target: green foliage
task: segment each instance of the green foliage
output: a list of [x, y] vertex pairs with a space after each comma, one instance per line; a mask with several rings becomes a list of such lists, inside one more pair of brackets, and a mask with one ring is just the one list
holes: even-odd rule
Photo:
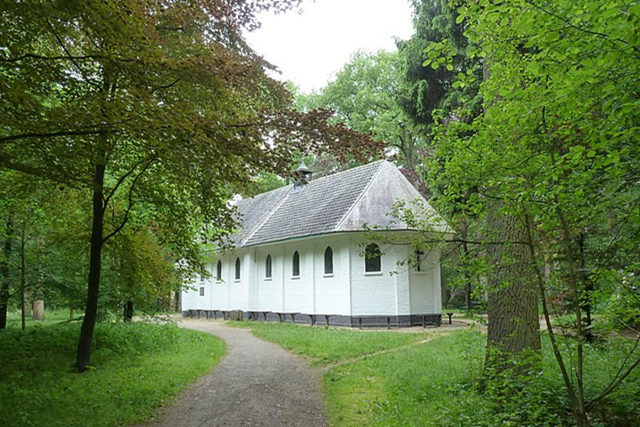
[[[640, 217], [638, 213], [639, 107], [640, 50], [637, 40], [640, 12], [635, 1], [615, 1], [604, 4], [585, 1], [542, 2], [527, 0], [507, 2], [482, 1], [457, 3], [458, 22], [464, 24], [470, 55], [482, 60], [484, 72], [480, 93], [484, 100], [484, 114], [472, 122], [452, 119], [446, 111], [441, 114], [436, 136], [436, 154], [431, 165], [431, 175], [439, 191], [435, 203], [452, 223], [467, 223], [488, 247], [499, 242], [491, 242], [492, 230], [487, 227], [492, 218], [511, 218], [525, 232], [516, 244], [526, 245], [538, 275], [537, 283], [546, 311], [561, 314], [572, 312], [572, 334], [577, 334], [576, 357], [565, 354], [557, 360], [563, 371], [565, 389], [578, 425], [589, 426], [588, 413], [618, 385], [605, 389], [604, 395], [590, 394], [583, 386], [589, 377], [598, 375], [579, 357], [586, 342], [595, 341], [594, 333], [608, 328], [594, 328], [594, 322], [606, 320], [633, 328], [633, 316], [640, 308], [636, 292], [636, 254], [640, 244]], [[449, 62], [451, 48], [445, 43], [431, 47], [431, 64], [440, 69]], [[636, 365], [630, 364], [620, 374], [621, 381], [633, 373]], [[467, 70], [460, 70], [461, 85], [465, 84]], [[497, 266], [487, 265], [489, 277]], [[629, 359], [637, 363], [640, 357], [633, 353]], [[464, 118], [464, 109], [455, 114]]]
[[98, 324], [95, 335], [94, 368], [84, 375], [71, 373], [70, 361], [74, 353], [79, 325], [60, 325], [30, 328], [25, 331], [9, 329], [0, 334], [0, 377], [4, 378], [0, 385], [0, 424], [14, 427], [39, 426], [122, 426], [148, 419], [155, 408], [172, 400], [185, 386], [207, 371], [220, 360], [224, 352], [224, 344], [212, 336], [167, 325], [134, 323], [128, 324]]
[[[476, 116], [480, 111], [481, 98], [477, 97], [481, 73], [481, 65], [473, 55], [467, 39], [464, 34], [465, 27], [453, 3], [447, 0], [413, 0], [414, 13], [413, 17], [414, 33], [409, 40], [398, 42], [399, 69], [405, 91], [399, 100], [402, 107], [417, 125], [428, 126], [434, 123], [434, 111], [442, 109], [458, 119], [469, 120]], [[464, 106], [464, 116], [452, 112]], [[465, 75], [464, 85], [458, 83], [460, 75]]]
[[404, 96], [397, 53], [382, 51], [371, 53], [356, 51], [349, 60], [330, 82], [316, 93], [297, 96], [297, 105], [304, 110], [312, 110], [317, 108], [328, 109], [333, 112], [333, 122], [341, 123], [358, 132], [371, 135], [377, 141], [384, 144], [388, 154], [395, 155], [400, 163], [411, 172], [408, 177], [417, 183], [419, 179], [415, 171], [420, 158], [426, 154], [426, 147], [423, 135], [400, 106], [399, 99]]
[[250, 197], [279, 188], [285, 185], [286, 181], [281, 178], [277, 175], [271, 172], [268, 172], [259, 174], [252, 182], [252, 185], [243, 194], [243, 196]]
[[[89, 362], [91, 337], [99, 303], [103, 246], [132, 222], [151, 227], [160, 244], [191, 270], [201, 267], [198, 242], [223, 240], [235, 228], [234, 212], [226, 203], [254, 177], [263, 172], [285, 172], [294, 148], [303, 151], [320, 146], [326, 150], [341, 146], [343, 151], [361, 152], [370, 140], [339, 126], [327, 126], [326, 112], [299, 113], [292, 110], [292, 98], [284, 86], [266, 74], [271, 67], [244, 42], [241, 32], [257, 27], [256, 13], [263, 11], [284, 11], [298, 4], [299, 0], [239, 2], [194, 0], [162, 1], [126, 1], [46, 2], [34, 0], [19, 3], [3, 0], [0, 9], [0, 113], [4, 119], [0, 128], [0, 167], [59, 182], [82, 192], [90, 221], [84, 225], [90, 241], [86, 311], [78, 352], [78, 370], [84, 370]], [[113, 264], [124, 265], [132, 245], [119, 244], [119, 259], [112, 264], [111, 271], [126, 272]], [[124, 278], [125, 286], [150, 285], [140, 270], [135, 277]], [[148, 251], [155, 264], [163, 253]], [[135, 241], [131, 232], [127, 243]]]

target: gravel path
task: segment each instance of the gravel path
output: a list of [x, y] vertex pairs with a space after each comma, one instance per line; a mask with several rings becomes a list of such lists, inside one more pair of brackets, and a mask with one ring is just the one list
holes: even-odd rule
[[193, 385], [172, 405], [163, 409], [153, 422], [137, 427], [194, 427], [217, 426], [298, 426], [313, 427], [326, 425], [324, 414], [319, 372], [310, 369], [302, 359], [287, 352], [276, 345], [262, 341], [246, 330], [228, 327], [219, 321], [191, 319], [181, 319], [181, 326], [210, 333], [225, 340], [228, 347], [228, 354], [216, 368]]

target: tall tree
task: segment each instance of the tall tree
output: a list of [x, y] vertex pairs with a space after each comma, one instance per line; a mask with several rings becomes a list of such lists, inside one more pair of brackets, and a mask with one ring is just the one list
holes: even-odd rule
[[[444, 123], [461, 121], [468, 123], [481, 112], [481, 98], [478, 94], [478, 87], [481, 80], [482, 63], [470, 54], [468, 41], [464, 35], [465, 23], [458, 20], [457, 9], [447, 0], [430, 1], [424, 0], [412, 0], [414, 34], [407, 40], [398, 41], [398, 69], [403, 90], [398, 99], [399, 104], [420, 131], [423, 139], [433, 152], [433, 132], [437, 117]], [[448, 252], [459, 255], [448, 260], [460, 264], [454, 268], [465, 272], [453, 281], [462, 283], [468, 312], [472, 310], [473, 281], [478, 282], [477, 276], [470, 273], [479, 253], [467, 242], [474, 239], [474, 214], [461, 206], [475, 191], [473, 185], [469, 185], [461, 197], [460, 204], [441, 203], [439, 209], [456, 231], [457, 239]], [[448, 193], [448, 182], [433, 177], [446, 165], [441, 162], [428, 162], [430, 167], [419, 168], [418, 173], [427, 184], [436, 204], [441, 193]], [[461, 75], [465, 76], [463, 84], [460, 80]], [[445, 50], [447, 55], [438, 55]]]
[[[412, 0], [414, 33], [409, 39], [398, 41], [398, 65], [404, 90], [398, 99], [401, 106], [414, 121], [423, 128], [427, 128], [434, 123], [434, 113], [440, 111], [451, 119], [469, 121], [481, 112], [481, 98], [477, 96], [479, 79], [482, 73], [482, 64], [470, 54], [468, 41], [464, 34], [465, 22], [458, 19], [459, 14], [454, 4], [448, 0]], [[460, 85], [459, 78], [461, 73], [467, 74], [466, 84]], [[465, 113], [461, 116], [451, 116], [454, 110], [456, 114]], [[444, 49], [447, 55], [439, 55]]]
[[[552, 3], [533, 0], [495, 2], [489, 1], [464, 2], [458, 10], [468, 26], [466, 34], [479, 56], [489, 59], [491, 72], [482, 84], [485, 113], [463, 132], [444, 132], [437, 151], [449, 165], [443, 178], [463, 188], [465, 182], [477, 181], [480, 195], [493, 207], [498, 200], [503, 220], [515, 218], [524, 232], [514, 236], [514, 243], [528, 248], [554, 352], [577, 425], [582, 427], [590, 424], [589, 413], [640, 365], [640, 357], [633, 346], [624, 361], [614, 370], [610, 382], [603, 390], [596, 391], [586, 386], [589, 376], [584, 364], [585, 341], [589, 339], [590, 329], [584, 310], [598, 300], [604, 304], [612, 288], [621, 296], [632, 291], [637, 263], [631, 253], [639, 248], [638, 181], [640, 88], [637, 76], [640, 72], [640, 48], [637, 35], [640, 24], [640, 10], [635, 2], [616, 1], [599, 4], [587, 1], [560, 1]], [[560, 350], [557, 332], [550, 320], [548, 292], [553, 285], [574, 316], [575, 352], [568, 361]], [[540, 274], [546, 263], [547, 275]]]
[[[225, 204], [234, 186], [241, 186], [260, 170], [277, 170], [287, 165], [291, 146], [311, 138], [317, 142], [325, 135], [317, 131], [327, 118], [321, 115], [305, 116], [284, 113], [292, 102], [283, 86], [265, 75], [268, 65], [243, 42], [240, 30], [257, 26], [255, 12], [266, 10], [284, 10], [299, 3], [295, 0], [283, 2], [261, 0], [251, 3], [196, 0], [160, 1], [15, 2], [4, 0], [0, 9], [0, 33], [3, 41], [0, 47], [0, 111], [3, 117], [0, 139], [0, 166], [46, 177], [91, 194], [92, 217], [86, 307], [77, 353], [76, 369], [83, 372], [90, 363], [91, 345], [98, 307], [103, 250], [105, 243], [123, 229], [135, 204], [152, 205], [155, 218], [171, 231], [175, 243], [186, 245], [206, 225], [203, 238], [219, 238], [232, 228], [232, 215]], [[124, 210], [111, 210], [115, 196], [122, 193], [128, 205]], [[325, 148], [339, 143], [335, 132], [324, 141]], [[195, 260], [195, 250], [184, 252], [186, 259]]]
[[315, 93], [304, 96], [298, 96], [298, 102], [304, 109], [323, 108], [334, 111], [334, 120], [344, 123], [356, 131], [367, 134], [372, 134], [376, 140], [384, 142], [392, 150], [397, 151], [400, 162], [405, 166], [415, 170], [415, 163], [422, 153], [418, 152], [420, 143], [420, 135], [411, 122], [408, 116], [403, 112], [398, 103], [401, 92], [397, 53], [382, 51], [371, 53], [357, 51], [328, 84]]

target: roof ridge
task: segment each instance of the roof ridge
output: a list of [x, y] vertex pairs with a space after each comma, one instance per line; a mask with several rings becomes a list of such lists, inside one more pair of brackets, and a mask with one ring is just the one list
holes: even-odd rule
[[[326, 175], [320, 177], [312, 180], [308, 183], [321, 181], [328, 178], [334, 177], [337, 175], [343, 174], [349, 172], [355, 171], [360, 168], [369, 167], [377, 163], [384, 162], [390, 162], [385, 159], [381, 159], [374, 162], [362, 165], [356, 166], [352, 168]], [[248, 201], [256, 198], [260, 196], [285, 189], [291, 186], [291, 184], [285, 183], [283, 186], [261, 193], [255, 195], [251, 197], [245, 198], [240, 199], [240, 201]]]
[[[378, 170], [373, 175], [370, 179], [368, 183], [355, 200], [336, 225], [333, 230], [334, 231], [338, 230], [343, 223], [349, 215], [353, 210], [354, 208], [367, 192], [377, 177], [387, 161], [382, 158], [380, 166], [378, 166]], [[376, 162], [369, 164], [369, 166], [376, 163]]]
[[388, 160], [384, 159], [380, 159], [380, 160], [362, 165], [356, 166], [345, 170], [322, 176], [316, 179], [313, 179], [309, 182], [317, 182], [325, 179], [334, 177], [338, 175], [352, 172], [362, 168], [369, 167], [376, 164], [377, 163], [384, 162], [388, 162]]

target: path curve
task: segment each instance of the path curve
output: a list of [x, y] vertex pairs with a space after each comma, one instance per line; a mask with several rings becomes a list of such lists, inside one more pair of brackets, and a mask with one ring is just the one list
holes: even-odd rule
[[227, 342], [228, 353], [218, 366], [185, 391], [174, 404], [162, 409], [155, 420], [137, 427], [201, 427], [224, 426], [301, 426], [307, 427], [326, 426], [319, 372], [311, 370], [302, 359], [287, 352], [276, 345], [256, 338], [247, 330], [225, 326], [222, 322], [213, 320], [181, 319], [180, 326], [214, 334]]

